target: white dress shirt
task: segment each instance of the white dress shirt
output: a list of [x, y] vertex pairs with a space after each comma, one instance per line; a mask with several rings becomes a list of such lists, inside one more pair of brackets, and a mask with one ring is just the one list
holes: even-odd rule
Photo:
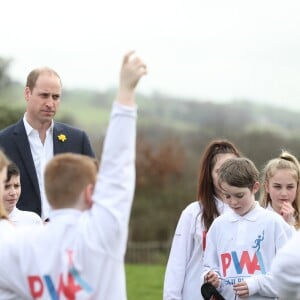
[[28, 138], [33, 159], [37, 175], [40, 192], [41, 199], [42, 213], [42, 220], [48, 219], [51, 208], [46, 197], [44, 185], [44, 173], [45, 167], [48, 161], [54, 156], [53, 149], [53, 123], [54, 125], [53, 119], [51, 125], [46, 132], [46, 138], [43, 144], [40, 138], [38, 131], [29, 124], [26, 119], [26, 112], [23, 119], [25, 128]]

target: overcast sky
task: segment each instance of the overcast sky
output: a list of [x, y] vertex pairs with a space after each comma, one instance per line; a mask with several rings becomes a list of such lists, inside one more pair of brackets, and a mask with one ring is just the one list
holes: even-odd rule
[[215, 0], [109, 0], [105, 1], [97, 0], [78, 1], [56, 0], [47, 1], [39, 0], [1, 0], [0, 32], [0, 56], [13, 59], [10, 70], [11, 76], [23, 83], [28, 72], [35, 67], [47, 65], [57, 70], [61, 75], [64, 85], [69, 88], [78, 87], [102, 90], [117, 85], [119, 70], [123, 54], [129, 50], [135, 49], [148, 65], [149, 75], [140, 83], [139, 92], [150, 93], [157, 91], [174, 96], [219, 101], [226, 101], [234, 99], [246, 99], [261, 102], [266, 101], [275, 105], [300, 109], [300, 1], [296, 0]]

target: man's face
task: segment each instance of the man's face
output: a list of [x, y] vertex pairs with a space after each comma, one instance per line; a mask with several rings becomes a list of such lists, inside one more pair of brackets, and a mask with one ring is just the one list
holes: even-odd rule
[[6, 182], [5, 181], [3, 196], [3, 203], [6, 210], [8, 214], [13, 210], [17, 203], [19, 199], [21, 192], [20, 176], [11, 176], [10, 180]]
[[38, 129], [39, 125], [50, 124], [52, 120], [56, 113], [60, 103], [61, 95], [61, 83], [59, 78], [55, 74], [45, 72], [40, 74], [32, 91], [27, 87], [25, 89], [25, 98], [27, 102], [27, 120], [33, 128]]

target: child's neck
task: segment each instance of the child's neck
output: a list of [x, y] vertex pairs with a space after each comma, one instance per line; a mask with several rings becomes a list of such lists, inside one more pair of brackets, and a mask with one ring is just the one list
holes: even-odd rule
[[254, 200], [252, 204], [248, 210], [242, 215], [240, 216], [243, 216], [247, 214], [251, 211], [256, 207], [256, 201]]

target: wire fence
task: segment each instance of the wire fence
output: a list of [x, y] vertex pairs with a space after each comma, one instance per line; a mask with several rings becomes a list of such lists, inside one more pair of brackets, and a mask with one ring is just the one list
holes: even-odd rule
[[130, 263], [153, 264], [166, 264], [169, 254], [171, 244], [168, 242], [150, 241], [152, 242], [129, 242], [127, 246], [127, 250], [125, 259], [126, 263]]

